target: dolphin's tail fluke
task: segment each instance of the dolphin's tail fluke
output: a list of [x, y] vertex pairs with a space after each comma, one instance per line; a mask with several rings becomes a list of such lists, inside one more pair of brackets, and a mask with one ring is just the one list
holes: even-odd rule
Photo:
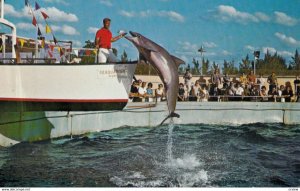
[[164, 122], [170, 118], [177, 117], [175, 118], [180, 118], [180, 115], [174, 112], [173, 112], [168, 116], [161, 122], [160, 126], [164, 124]]

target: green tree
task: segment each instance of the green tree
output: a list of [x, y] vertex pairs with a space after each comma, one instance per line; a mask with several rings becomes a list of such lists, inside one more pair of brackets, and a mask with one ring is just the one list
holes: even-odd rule
[[300, 56], [297, 49], [296, 50], [294, 56], [292, 57], [292, 61], [290, 62], [289, 69], [300, 70]]
[[234, 61], [233, 59], [231, 62], [229, 62], [225, 60], [224, 59], [223, 68], [223, 74], [227, 74], [226, 73], [230, 75], [238, 74], [238, 68], [235, 66]]
[[121, 56], [121, 62], [128, 62], [128, 56], [125, 50], [124, 50], [122, 55]]
[[249, 58], [249, 55], [247, 54], [244, 60], [243, 58], [242, 61], [239, 66], [239, 72], [242, 73], [248, 74], [252, 70], [252, 66], [251, 62]]
[[84, 44], [83, 48], [95, 48], [95, 43], [89, 40], [88, 40], [86, 41], [85, 42], [85, 46]]
[[195, 74], [199, 74], [199, 65], [200, 67], [199, 61], [194, 58], [193, 58], [192, 62], [194, 66], [193, 68], [193, 72], [191, 73]]
[[205, 61], [203, 57], [202, 62], [202, 69], [203, 75], [207, 75], [208, 73], [208, 71], [210, 67], [210, 63], [208, 59], [206, 60]]

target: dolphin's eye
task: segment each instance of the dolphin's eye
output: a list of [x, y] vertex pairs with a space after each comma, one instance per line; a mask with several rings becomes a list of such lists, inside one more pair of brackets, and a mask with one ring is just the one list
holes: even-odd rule
[[141, 38], [141, 35], [137, 35], [138, 38]]

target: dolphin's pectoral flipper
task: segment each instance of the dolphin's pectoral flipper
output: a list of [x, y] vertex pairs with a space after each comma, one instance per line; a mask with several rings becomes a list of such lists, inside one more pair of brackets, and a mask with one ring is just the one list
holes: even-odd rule
[[184, 63], [186, 62], [181, 59], [175, 56], [171, 55], [172, 59], [173, 59], [177, 66], [178, 67], [182, 64], [186, 64]]
[[146, 57], [142, 54], [140, 52], [139, 56], [139, 60], [142, 64], [142, 62], [147, 63], [147, 61]]
[[164, 124], [164, 122], [170, 118], [177, 117], [175, 118], [180, 118], [180, 115], [174, 112], [173, 112], [165, 118], [161, 123], [160, 126]]

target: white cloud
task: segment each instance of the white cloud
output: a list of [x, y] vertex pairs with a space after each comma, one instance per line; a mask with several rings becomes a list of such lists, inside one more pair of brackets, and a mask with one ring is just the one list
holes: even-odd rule
[[[67, 13], [58, 9], [55, 7], [49, 7], [45, 8], [42, 8], [41, 11], [43, 11], [50, 17], [49, 19], [50, 21], [59, 22], [76, 22], [79, 20], [77, 16], [76, 15], [71, 13]], [[30, 11], [28, 7], [24, 7], [21, 11], [16, 10], [13, 6], [9, 4], [5, 4], [5, 11], [7, 15], [14, 17], [21, 18], [26, 17], [24, 18], [32, 19], [32, 16], [30, 15]], [[36, 14], [37, 18], [37, 19], [42, 20], [42, 15], [40, 14]]]
[[68, 25], [64, 25], [61, 27], [61, 31], [63, 34], [72, 36], [75, 35], [79, 35], [80, 33], [73, 27]]
[[287, 15], [286, 13], [282, 12], [274, 11], [274, 15], [270, 16], [262, 12], [257, 12], [253, 13], [243, 12], [236, 9], [235, 7], [227, 5], [219, 5], [216, 10], [217, 11], [212, 11], [215, 13], [214, 18], [218, 19], [219, 21], [228, 22], [235, 22], [243, 24], [246, 24], [250, 22], [258, 23], [259, 22], [271, 22], [287, 26], [293, 26], [297, 24], [298, 23], [297, 19]]
[[244, 48], [251, 51], [254, 51], [256, 48], [250, 45], [246, 45]]
[[285, 56], [293, 56], [293, 53], [292, 53], [288, 51], [282, 50], [284, 51], [279, 51], [272, 47], [263, 47], [262, 49], [263, 53], [267, 54], [265, 53], [270, 52], [268, 53], [273, 54], [277, 53], [278, 55]]
[[271, 19], [267, 14], [260, 12], [256, 12], [255, 15], [258, 19], [265, 22], [269, 22]]
[[275, 36], [281, 40], [283, 42], [288, 45], [295, 46], [300, 46], [300, 41], [297, 41], [295, 38], [287, 36], [284, 34], [277, 32], [276, 31]]
[[184, 16], [183, 16], [180, 14], [174, 11], [159, 11], [157, 14], [158, 16], [165, 17], [169, 18], [171, 21], [182, 22], [186, 21], [185, 20]]
[[55, 3], [60, 4], [69, 5], [69, 3], [68, 3], [64, 0], [44, 0], [44, 2], [51, 3]]
[[80, 41], [76, 40], [70, 40], [73, 42], [73, 46], [78, 47], [82, 47], [82, 43]]
[[182, 50], [192, 52], [197, 52], [199, 48], [199, 46], [195, 44], [191, 43], [187, 41], [181, 42], [180, 40], [178, 43]]
[[41, 9], [46, 12], [49, 16], [50, 21], [61, 22], [77, 22], [79, 20], [77, 16], [76, 15], [71, 13], [67, 13], [58, 9], [55, 7], [47, 7], [49, 8]]
[[130, 11], [121, 10], [119, 13], [121, 15], [125, 17], [131, 18], [134, 17], [163, 17], [167, 18], [172, 21], [179, 22], [183, 22], [185, 21], [185, 17], [181, 15], [181, 14], [174, 11], [164, 11], [166, 10], [158, 11], [153, 11], [147, 10], [138, 12]]
[[16, 11], [14, 7], [12, 5], [8, 4], [4, 4], [4, 8], [5, 14], [13, 17], [18, 17], [18, 18], [23, 16], [23, 14], [18, 12], [19, 11]]
[[215, 16], [221, 20], [226, 22], [233, 21], [241, 23], [254, 22], [259, 22], [259, 19], [255, 16], [249, 13], [245, 12], [243, 12], [239, 11], [232, 6], [224, 5], [219, 5], [217, 9], [217, 15]]
[[216, 46], [218, 45], [213, 42], [204, 42], [203, 44], [204, 48], [213, 48], [218, 47]]
[[289, 16], [285, 13], [276, 11], [275, 13], [274, 11], [275, 17], [275, 21], [276, 23], [288, 26], [293, 26], [297, 24], [297, 19], [293, 18]]
[[111, 0], [100, 0], [99, 2], [104, 5], [109, 7], [113, 6], [113, 2], [112, 4]]
[[[61, 33], [67, 35], [72, 36], [81, 34], [73, 27], [68, 25], [59, 26], [55, 25], [51, 25], [51, 28], [53, 32]], [[19, 30], [28, 31], [35, 31], [35, 27], [30, 23], [24, 23], [20, 22], [22, 23], [17, 23], [16, 25]], [[40, 24], [39, 27], [43, 34], [45, 33], [45, 26]]]
[[226, 50], [224, 50], [221, 52], [224, 56], [228, 56], [233, 54], [232, 53]]
[[17, 23], [16, 26], [19, 30], [30, 31], [30, 30], [34, 30], [36, 28], [30, 23]]
[[87, 32], [91, 34], [95, 34], [99, 29], [95, 27], [89, 27], [87, 30]]
[[131, 18], [129, 17], [133, 17], [137, 14], [136, 13], [132, 11], [133, 12], [122, 10], [118, 13], [123, 16], [127, 17]]

